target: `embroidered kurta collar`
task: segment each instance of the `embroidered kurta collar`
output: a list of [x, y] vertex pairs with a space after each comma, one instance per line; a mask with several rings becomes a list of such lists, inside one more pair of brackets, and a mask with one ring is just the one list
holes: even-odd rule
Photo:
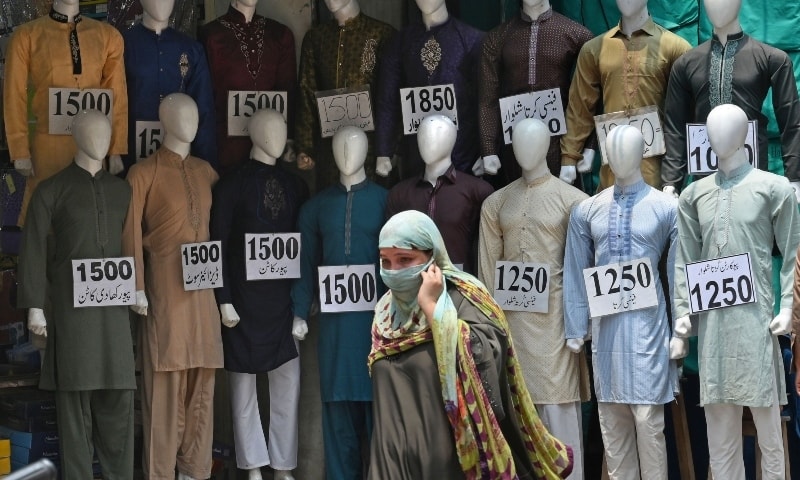
[[[241, 24], [246, 24], [251, 23], [247, 21], [245, 16], [242, 12], [230, 5], [228, 8], [227, 13], [231, 20]], [[256, 18], [255, 12], [252, 20]]]
[[69, 37], [70, 49], [73, 66], [73, 75], [80, 75], [82, 72], [82, 65], [80, 47], [77, 32], [77, 24], [81, 22], [82, 18], [79, 12], [74, 15], [72, 22], [69, 22], [69, 17], [51, 8], [49, 15], [51, 19], [57, 22], [70, 25], [69, 32]]
[[648, 188], [648, 186], [642, 178], [641, 180], [629, 185], [620, 185], [615, 183], [614, 188], [614, 196], [623, 195], [630, 195], [638, 193]]
[[[645, 24], [638, 30], [634, 31], [631, 36], [633, 36], [640, 32], [643, 32], [648, 35], [653, 36], [657, 35], [657, 29], [656, 25], [652, 19], [652, 17], [649, 17]], [[621, 19], [618, 24], [609, 31], [610, 36], [614, 37], [620, 35], [625, 36], [621, 29]]]
[[[727, 36], [727, 42], [736, 41], [743, 39], [745, 35], [743, 31], [739, 31], [738, 33], [735, 33]], [[721, 43], [718, 36], [717, 36], [716, 33], [712, 34], [712, 40], [716, 42], [721, 44]]]
[[747, 175], [754, 167], [749, 162], [745, 162], [744, 164], [736, 168], [726, 175], [724, 171], [720, 170], [717, 172], [716, 179], [717, 184], [721, 186], [725, 186], [737, 183]]
[[525, 180], [522, 176], [524, 183], [529, 187], [533, 187], [541, 185], [555, 177], [548, 171], [545, 175], [536, 178], [530, 181]]
[[[553, 12], [552, 7], [547, 10], [541, 14], [535, 20], [537, 22], [544, 22], [553, 17]], [[533, 19], [523, 11], [520, 11], [520, 16], [522, 20], [528, 23], [533, 23], [534, 19]]]
[[[368, 183], [368, 179], [364, 178], [366, 179], [358, 183], [352, 184], [350, 187], [350, 191], [354, 191], [361, 190], [367, 187]], [[340, 182], [336, 184], [339, 189], [345, 193], [348, 193], [347, 187]]]

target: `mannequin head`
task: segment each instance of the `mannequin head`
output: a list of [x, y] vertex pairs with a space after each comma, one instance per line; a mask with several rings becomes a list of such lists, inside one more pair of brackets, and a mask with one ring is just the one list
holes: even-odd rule
[[622, 125], [614, 128], [609, 134], [606, 139], [606, 149], [609, 165], [616, 178], [616, 182], [623, 185], [634, 183], [641, 178], [640, 167], [644, 151], [644, 140], [640, 132], [637, 128], [627, 125]]
[[631, 17], [635, 16], [647, 8], [647, 0], [616, 0], [616, 5], [620, 12], [623, 17]]
[[457, 130], [455, 125], [450, 119], [442, 115], [436, 114], [425, 117], [420, 124], [417, 133], [417, 138], [420, 154], [426, 165], [431, 165], [445, 159], [449, 159], [456, 140]]
[[540, 177], [549, 171], [546, 162], [546, 157], [550, 144], [550, 138], [548, 130], [545, 124], [538, 119], [528, 118], [518, 123], [514, 128], [512, 135], [512, 145], [515, 157], [523, 172], [523, 176], [528, 180], [532, 180]]
[[163, 126], [165, 131], [165, 138], [170, 137], [179, 142], [189, 144], [194, 140], [198, 128], [199, 116], [197, 105], [191, 97], [182, 93], [173, 93], [164, 98], [159, 107], [159, 119]]
[[446, 22], [449, 16], [446, 4], [446, 0], [415, 0], [416, 4], [422, 13], [422, 19], [428, 30], [432, 27]]
[[281, 156], [285, 148], [287, 137], [287, 126], [282, 114], [272, 109], [265, 109], [257, 111], [253, 114], [249, 122], [248, 127], [249, 133], [253, 146], [251, 153], [251, 157], [260, 161], [269, 160], [273, 163], [275, 159]]
[[74, 118], [72, 122], [72, 135], [80, 153], [81, 152], [90, 159], [100, 161], [104, 159], [109, 149], [112, 129], [111, 124], [107, 117], [97, 110], [85, 110], [78, 113]]
[[334, 158], [341, 175], [348, 176], [352, 175], [362, 169], [367, 155], [368, 141], [365, 133], [359, 128], [352, 126], [344, 126], [337, 131], [332, 140], [332, 146]]
[[231, 0], [231, 5], [235, 8], [239, 8], [243, 7], [248, 8], [254, 8], [258, 5], [258, 0]]
[[715, 29], [722, 28], [738, 20], [741, 4], [741, 0], [704, 0], [704, 7], [710, 22]]
[[723, 104], [712, 109], [708, 116], [706, 125], [707, 133], [712, 149], [717, 155], [720, 161], [720, 168], [722, 168], [723, 161], [735, 155], [744, 145], [748, 131], [748, 120], [744, 111], [737, 106], [730, 104]]
[[79, 0], [55, 0], [52, 6], [55, 11], [60, 13], [64, 15], [67, 15], [71, 18], [75, 14], [79, 13]]
[[346, 21], [356, 16], [360, 13], [360, 8], [358, 0], [325, 0], [325, 3], [328, 9], [340, 25], [344, 25]]
[[143, 22], [149, 17], [152, 20], [159, 23], [168, 22], [176, 0], [140, 0], [143, 9], [144, 17]]

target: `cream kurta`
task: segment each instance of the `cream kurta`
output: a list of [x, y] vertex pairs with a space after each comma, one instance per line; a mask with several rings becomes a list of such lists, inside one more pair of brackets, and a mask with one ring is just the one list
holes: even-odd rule
[[[69, 38], [70, 24], [58, 22], [47, 15], [19, 26], [12, 35], [6, 54], [4, 94], [4, 119], [9, 150], [12, 161], [29, 157], [33, 163], [34, 175], [28, 179], [22, 210], [23, 219], [29, 198], [38, 183], [61, 170], [71, 162], [77, 148], [71, 135], [48, 135], [49, 88], [55, 87], [87, 89], [92, 88], [106, 88], [114, 91], [112, 133], [109, 155], [127, 153], [127, 94], [123, 54], [123, 39], [115, 28], [105, 23], [85, 17], [76, 25], [81, 57], [81, 74], [74, 74]], [[32, 92], [31, 108], [36, 134], [29, 139], [28, 90]]]
[[562, 293], [562, 272], [568, 222], [572, 206], [589, 197], [584, 193], [549, 174], [528, 184], [524, 178], [520, 178], [488, 197], [481, 210], [479, 277], [490, 290], [494, 286], [495, 264], [497, 260], [550, 264], [549, 313], [536, 313], [505, 311], [527, 387], [535, 404], [555, 404], [588, 400], [589, 388], [585, 354], [575, 355], [566, 348], [565, 341]]
[[137, 290], [145, 290], [149, 302], [147, 318], [142, 320], [142, 338], [148, 343], [149, 361], [155, 371], [173, 371], [199, 367], [210, 368], [222, 368], [223, 364], [219, 314], [212, 289], [192, 291], [184, 291], [182, 281], [181, 244], [208, 241], [211, 200], [211, 188], [218, 178], [212, 167], [206, 162], [190, 156], [182, 160], [179, 155], [163, 147], [153, 155], [130, 168], [127, 178], [132, 187], [132, 197], [123, 234], [123, 254], [135, 257]]

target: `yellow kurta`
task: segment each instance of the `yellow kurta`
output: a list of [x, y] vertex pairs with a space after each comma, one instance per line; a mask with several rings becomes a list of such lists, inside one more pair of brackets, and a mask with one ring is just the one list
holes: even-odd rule
[[589, 386], [585, 354], [575, 355], [565, 347], [562, 276], [567, 227], [572, 206], [589, 197], [584, 193], [549, 174], [528, 184], [524, 178], [520, 178], [488, 197], [481, 210], [479, 263], [479, 278], [489, 289], [493, 288], [496, 260], [550, 264], [549, 312], [544, 313], [505, 311], [527, 387], [535, 404], [556, 404], [588, 400]]
[[[82, 74], [74, 74], [69, 37], [71, 24], [58, 22], [47, 15], [19, 26], [12, 35], [6, 54], [4, 97], [4, 115], [7, 140], [12, 161], [29, 157], [33, 163], [34, 175], [28, 179], [20, 220], [23, 221], [28, 201], [37, 184], [61, 170], [71, 162], [76, 150], [73, 138], [69, 135], [48, 135], [49, 87], [75, 88], [106, 88], [114, 91], [112, 133], [109, 155], [127, 153], [127, 92], [124, 67], [122, 37], [115, 28], [105, 23], [84, 17], [76, 25], [80, 50]], [[29, 136], [28, 90], [32, 92], [32, 130], [34, 134]]]

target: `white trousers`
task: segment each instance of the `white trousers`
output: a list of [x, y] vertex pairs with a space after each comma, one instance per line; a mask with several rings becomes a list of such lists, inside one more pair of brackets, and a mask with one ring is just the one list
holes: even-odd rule
[[609, 480], [667, 480], [668, 474], [666, 445], [664, 434], [664, 405], [641, 405], [598, 402], [599, 419], [605, 451]]
[[[706, 417], [711, 470], [714, 479], [737, 480], [745, 480], [745, 474], [743, 458], [742, 423], [743, 406], [731, 404], [706, 404], [704, 408]], [[785, 465], [781, 426], [780, 409], [777, 390], [775, 385], [772, 407], [749, 407], [758, 436], [758, 446], [761, 452], [762, 480], [784, 480]]]
[[268, 373], [269, 389], [269, 444], [265, 439], [259, 411], [256, 390], [256, 374], [227, 372], [230, 384], [235, 448], [238, 468], [248, 470], [268, 465], [277, 470], [292, 470], [297, 467], [298, 435], [298, 411], [300, 387], [300, 361], [299, 357], [284, 364]]
[[541, 420], [551, 434], [572, 448], [574, 463], [573, 469], [567, 480], [584, 480], [582, 420], [581, 403], [576, 401], [562, 404], [535, 404], [536, 408]]

